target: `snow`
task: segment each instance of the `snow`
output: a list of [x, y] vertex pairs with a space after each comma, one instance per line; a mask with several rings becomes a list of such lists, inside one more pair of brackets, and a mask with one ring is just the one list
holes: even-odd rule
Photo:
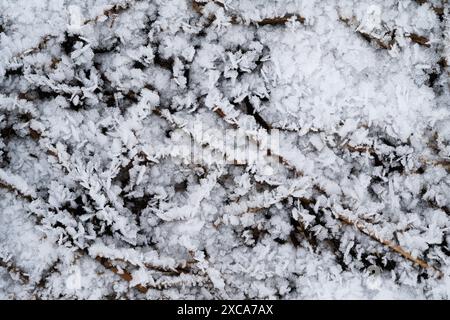
[[450, 7], [446, 0], [409, 1], [203, 0], [88, 0], [0, 1], [0, 298], [11, 299], [245, 299], [448, 299], [450, 295], [450, 82]]

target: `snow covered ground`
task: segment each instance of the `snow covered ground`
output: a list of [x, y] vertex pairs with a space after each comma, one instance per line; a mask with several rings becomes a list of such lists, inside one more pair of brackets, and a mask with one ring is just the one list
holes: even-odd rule
[[7, 299], [255, 299], [379, 298], [446, 299], [450, 297], [450, 18], [448, 0], [344, 0], [86, 0], [4, 0], [0, 2], [0, 298]]

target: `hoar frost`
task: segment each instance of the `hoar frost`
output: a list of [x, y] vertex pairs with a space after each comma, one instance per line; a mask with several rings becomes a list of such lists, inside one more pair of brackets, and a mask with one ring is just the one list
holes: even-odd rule
[[449, 2], [442, 0], [413, 1], [191, 0], [42, 1], [8, 0], [0, 2], [0, 297], [8, 299], [55, 298], [102, 299], [248, 299], [449, 298], [450, 182]]

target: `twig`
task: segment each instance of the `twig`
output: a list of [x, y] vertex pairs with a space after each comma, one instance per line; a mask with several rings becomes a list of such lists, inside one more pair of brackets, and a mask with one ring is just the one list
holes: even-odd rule
[[16, 193], [19, 197], [29, 202], [33, 201], [33, 199], [31, 195], [28, 195], [23, 193], [13, 186], [13, 185], [0, 181], [0, 188], [5, 189], [10, 192]]
[[[0, 188], [8, 190], [9, 192], [13, 192], [17, 194], [20, 198], [24, 199], [29, 202], [33, 201], [35, 197], [31, 194], [27, 193], [28, 186], [20, 186], [20, 182], [17, 186], [12, 183], [8, 177], [8, 175], [4, 171], [0, 169]], [[24, 181], [20, 176], [16, 176], [16, 179], [20, 179]], [[26, 182], [21, 182], [24, 183]]]
[[[303, 172], [299, 170], [293, 165], [284, 157], [280, 154], [275, 153], [274, 150], [268, 149], [267, 152], [267, 156], [269, 156], [274, 157], [288, 169], [294, 172], [296, 176], [302, 176]], [[271, 125], [266, 121], [258, 114], [258, 120], [255, 119], [256, 123], [258, 123], [261, 127], [263, 122], [265, 127], [264, 130], [268, 131], [266, 128], [272, 128], [271, 127]], [[220, 118], [224, 119], [228, 118], [227, 117], [226, 113], [220, 108], [218, 107], [214, 109], [214, 111]], [[258, 145], [259, 145], [260, 141], [251, 136], [250, 135], [250, 140]], [[237, 128], [237, 125], [234, 125], [235, 128]]]
[[[387, 50], [391, 50], [396, 42], [396, 30], [390, 31], [390, 40], [386, 42], [368, 33], [357, 29], [353, 31], [355, 31], [364, 39], [369, 43], [374, 42], [380, 47]], [[413, 42], [418, 44], [422, 46], [429, 47], [431, 46], [427, 37], [419, 35], [415, 33], [406, 33], [402, 36], [409, 38]], [[339, 20], [345, 23], [348, 27], [352, 27], [352, 21], [355, 18], [347, 18], [340, 16]]]
[[[120, 277], [122, 279], [130, 283], [133, 279], [131, 273], [126, 270], [120, 270], [112, 264], [112, 263], [109, 259], [102, 257], [97, 257], [96, 260], [104, 267]], [[134, 286], [138, 291], [145, 294], [148, 290], [149, 288], [140, 284], [136, 284], [138, 285]]]
[[[423, 157], [419, 157], [418, 161], [423, 165], [440, 166], [447, 170], [448, 171], [450, 171], [450, 159], [427, 159]], [[351, 152], [367, 153], [373, 156], [378, 157], [378, 155], [373, 147], [368, 146], [364, 145], [359, 145], [353, 146], [347, 143], [341, 146], [345, 148]]]
[[[103, 11], [102, 13], [91, 19], [88, 19], [83, 22], [82, 25], [86, 25], [91, 23], [95, 23], [99, 22], [101, 17], [104, 16], [108, 17], [115, 16], [127, 10], [132, 7], [132, 4], [137, 1], [129, 1], [131, 2], [120, 3], [113, 5], [109, 8]], [[43, 36], [37, 45], [21, 52], [15, 55], [16, 58], [22, 58], [29, 54], [38, 52], [46, 47], [49, 40], [59, 37], [56, 35], [52, 35], [48, 34]]]
[[[370, 43], [373, 41], [380, 47], [387, 50], [393, 49], [392, 48], [395, 43], [395, 34], [396, 33], [392, 32], [390, 41], [389, 42], [385, 42], [378, 38], [377, 38], [370, 34], [361, 30], [353, 30], [358, 34], [365, 40]], [[352, 27], [352, 19], [339, 16], [339, 20], [345, 23], [348, 27]]]
[[261, 26], [270, 25], [283, 25], [291, 19], [296, 19], [294, 20], [298, 21], [303, 24], [305, 22], [305, 18], [297, 14], [291, 14], [289, 13], [282, 16], [267, 18], [265, 18], [261, 20], [257, 21], [253, 21], [257, 24]]
[[[303, 23], [307, 20], [299, 14], [287, 13], [282, 16], [276, 16], [272, 17], [264, 18], [260, 20], [252, 20], [249, 22], [261, 26], [271, 25], [274, 26], [279, 25], [283, 25], [291, 19], [297, 20], [301, 23]], [[197, 1], [193, 0], [192, 3], [192, 7], [195, 12], [203, 16], [203, 8], [205, 5], [205, 3], [201, 3]], [[241, 23], [246, 20], [239, 15], [233, 15], [229, 16], [231, 24], [243, 24]], [[212, 0], [212, 2], [221, 7], [225, 8], [224, 4], [218, 1]], [[214, 18], [208, 17], [209, 20]]]
[[[163, 281], [159, 281], [152, 285], [148, 284], [146, 285], [138, 284], [134, 286], [138, 291], [144, 294], [148, 292], [151, 288], [160, 290], [167, 287], [176, 285], [185, 280], [189, 280], [187, 277], [191, 276], [189, 272], [181, 272], [176, 274], [171, 274], [178, 276], [175, 278], [167, 278], [170, 280]], [[128, 282], [132, 282], [133, 278], [132, 274], [128, 270], [121, 268], [120, 269], [113, 264], [111, 260], [103, 257], [97, 256], [96, 259], [102, 266], [117, 275], [123, 280]], [[145, 264], [146, 267], [156, 267], [154, 266]], [[188, 271], [183, 268], [179, 271]], [[168, 271], [164, 267], [164, 272]], [[206, 275], [200, 275], [200, 277], [204, 277]], [[204, 280], [197, 280], [201, 282]], [[160, 269], [160, 267], [157, 268]]]
[[91, 19], [88, 19], [83, 22], [83, 25], [86, 25], [90, 23], [97, 23], [100, 19], [100, 18], [104, 16], [109, 18], [113, 17], [113, 18], [119, 14], [131, 8], [135, 1], [127, 1], [129, 2], [122, 3], [118, 3], [113, 5], [109, 8], [104, 10], [101, 14]]
[[430, 47], [429, 39], [427, 37], [423, 36], [421, 36], [415, 33], [410, 33], [412, 34], [408, 34], [404, 36], [407, 37], [413, 42], [426, 47]]
[[384, 240], [373, 231], [366, 225], [360, 221], [349, 218], [341, 214], [336, 214], [339, 220], [348, 225], [353, 225], [358, 230], [362, 233], [368, 236], [374, 240], [385, 246], [404, 257], [406, 259], [416, 264], [425, 269], [430, 269], [436, 271], [438, 274], [439, 279], [444, 275], [440, 270], [430, 265], [422, 259], [412, 256], [412, 254], [401, 247], [388, 240]]
[[10, 273], [18, 276], [22, 283], [28, 283], [29, 281], [29, 277], [27, 273], [26, 273], [10, 261], [4, 261], [1, 257], [0, 260], [0, 267], [2, 267], [4, 268]]

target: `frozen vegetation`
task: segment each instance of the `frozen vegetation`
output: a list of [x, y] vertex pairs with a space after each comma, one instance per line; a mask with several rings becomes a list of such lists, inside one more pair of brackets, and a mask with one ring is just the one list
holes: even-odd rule
[[[390, 298], [448, 299], [450, 295], [450, 62], [450, 3], [446, 0], [275, 0], [45, 0], [1, 0], [0, 5], [0, 299], [245, 299]], [[268, 138], [276, 136], [277, 148], [269, 147]]]

